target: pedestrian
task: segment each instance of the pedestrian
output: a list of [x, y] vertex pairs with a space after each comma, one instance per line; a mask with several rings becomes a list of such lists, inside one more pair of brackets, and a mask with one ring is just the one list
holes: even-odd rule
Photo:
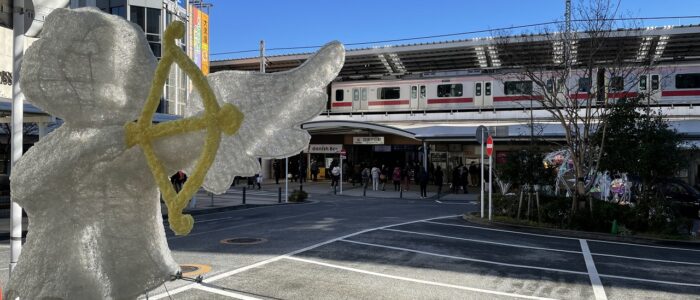
[[331, 187], [335, 189], [338, 185], [340, 177], [341, 172], [340, 167], [336, 164], [338, 163], [333, 163], [335, 164], [332, 164], [331, 172], [331, 176], [332, 182]]
[[277, 184], [279, 184], [279, 180], [281, 177], [281, 167], [279, 162], [280, 161], [276, 159], [274, 160], [273, 161], [273, 171], [276, 185]]
[[255, 181], [258, 187], [258, 190], [261, 190], [261, 184], [263, 180], [263, 179], [262, 175], [258, 174], [256, 174], [255, 177]]
[[420, 168], [416, 179], [417, 183], [420, 185], [420, 190], [421, 198], [427, 198], [427, 185], [429, 180], [427, 171], [424, 168]]
[[476, 166], [474, 162], [472, 161], [469, 167], [469, 175], [471, 186], [477, 186], [478, 179], [479, 175], [479, 171], [478, 171]]
[[176, 193], [179, 193], [187, 179], [187, 178], [186, 174], [182, 171], [178, 171], [178, 172], [174, 174], [171, 178], [171, 182]]
[[380, 174], [381, 172], [379, 168], [375, 165], [371, 170], [371, 175], [373, 187], [372, 189], [376, 192], [379, 188], [379, 184]]
[[382, 185], [382, 191], [385, 191], [385, 187], [386, 183], [388, 180], [389, 173], [389, 169], [386, 165], [382, 165], [380, 177], [380, 181]]
[[319, 172], [319, 168], [318, 163], [314, 160], [312, 160], [312, 162], [310, 166], [311, 169], [312, 181], [317, 181], [317, 176]]
[[301, 183], [306, 182], [307, 176], [307, 170], [306, 165], [303, 159], [303, 158], [300, 157], [298, 166], [299, 182]]
[[459, 171], [459, 167], [455, 167], [452, 171], [452, 178], [451, 184], [452, 192], [458, 195], [460, 178]]
[[365, 166], [362, 170], [361, 172], [362, 186], [366, 189], [368, 185], [370, 179], [371, 173], [370, 175], [370, 170], [369, 168]]
[[460, 169], [460, 183], [465, 194], [469, 193], [468, 192], [468, 179], [469, 175], [468, 174], [468, 170], [466, 166], [462, 166]]
[[396, 166], [393, 171], [392, 176], [393, 183], [394, 185], [395, 191], [400, 191], [401, 187], [401, 170], [399, 166]]
[[437, 166], [437, 167], [434, 172], [434, 182], [438, 189], [438, 198], [441, 193], [443, 182], [443, 173], [440, 166]]

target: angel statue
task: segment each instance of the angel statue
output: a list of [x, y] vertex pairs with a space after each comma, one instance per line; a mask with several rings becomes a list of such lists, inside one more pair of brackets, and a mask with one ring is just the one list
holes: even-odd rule
[[[148, 135], [130, 136], [129, 130], [138, 127], [135, 122], [147, 99], [159, 98], [169, 66], [162, 69], [151, 52], [141, 27], [118, 17], [88, 8], [75, 10], [56, 9], [46, 18], [42, 37], [30, 46], [26, 53], [22, 67], [21, 85], [28, 101], [47, 112], [64, 120], [64, 124], [30, 148], [13, 169], [11, 176], [12, 198], [26, 210], [30, 223], [22, 253], [5, 289], [7, 299], [133, 299], [171, 279], [179, 270], [167, 245], [160, 208], [157, 172], [151, 170], [149, 151], [137, 140]], [[199, 155], [209, 143], [218, 144], [202, 186], [213, 192], [222, 193], [230, 186], [234, 176], [250, 176], [260, 171], [256, 157], [282, 157], [297, 153], [307, 146], [310, 136], [297, 125], [319, 114], [326, 104], [325, 86], [336, 77], [344, 62], [344, 47], [333, 41], [296, 69], [273, 74], [237, 72], [216, 72], [200, 79], [209, 91], [195, 90], [187, 107], [187, 118], [176, 121], [181, 128], [168, 135], [151, 135], [150, 148], [164, 165], [161, 173], [171, 174], [178, 170], [197, 171], [196, 162], [206, 155]], [[184, 129], [190, 120], [199, 117], [214, 117], [219, 122], [228, 122], [238, 128], [219, 136], [209, 135], [204, 127], [189, 131]], [[215, 97], [214, 105], [235, 114], [202, 111], [203, 105], [196, 103], [207, 95]], [[168, 34], [164, 34], [165, 51], [181, 51]], [[231, 123], [231, 116], [243, 117]], [[165, 53], [160, 64], [167, 60]]]

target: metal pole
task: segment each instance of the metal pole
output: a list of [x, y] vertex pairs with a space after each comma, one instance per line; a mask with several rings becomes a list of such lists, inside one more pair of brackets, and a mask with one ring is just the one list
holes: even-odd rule
[[[14, 167], [23, 154], [23, 108], [24, 96], [21, 91], [20, 82], [20, 69], [23, 58], [24, 50], [24, 14], [25, 0], [14, 0], [13, 25], [13, 68], [12, 97], [13, 95], [11, 118], [11, 167], [10, 171], [14, 173]], [[10, 264], [9, 269], [10, 275], [16, 265], [21, 252], [22, 244], [22, 208], [15, 202], [11, 201], [10, 224], [11, 235], [10, 248]]]
[[423, 143], [423, 166], [424, 172], [427, 172], [428, 168], [428, 164], [427, 149], [427, 144], [424, 140]]
[[489, 189], [488, 193], [489, 198], [489, 202], [488, 217], [490, 221], [492, 218], [492, 186], [493, 188], [492, 179], [492, 161], [493, 153], [492, 151], [492, 155], [489, 156]]
[[481, 212], [481, 218], [484, 218], [484, 154], [484, 142], [483, 144], [484, 138], [484, 134], [483, 129], [481, 135], [480, 162], [481, 166], [480, 171], [481, 171], [480, 184], [480, 192]]
[[340, 179], [339, 181], [340, 191], [341, 196], [343, 191], [342, 185], [343, 187], [343, 157], [341, 154], [340, 159]]
[[261, 73], [265, 73], [266, 72], [265, 67], [266, 67], [265, 60], [265, 42], [266, 41], [262, 40], [260, 42], [260, 71]]
[[288, 161], [288, 157], [286, 157], [285, 160], [285, 198], [285, 203], [289, 202], [288, 201], [288, 179], [289, 181], [288, 174], [289, 174], [288, 169], [289, 162]]
[[242, 190], [242, 204], [244, 204], [245, 206], [246, 202], [246, 187], [243, 187]]

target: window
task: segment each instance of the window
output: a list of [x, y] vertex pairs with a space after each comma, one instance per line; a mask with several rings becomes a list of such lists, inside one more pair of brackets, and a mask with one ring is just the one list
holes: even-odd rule
[[358, 101], [360, 98], [359, 93], [359, 89], [353, 89], [353, 101]]
[[480, 83], [476, 83], [475, 86], [475, 96], [481, 96], [482, 92], [482, 84]]
[[400, 97], [400, 88], [398, 87], [388, 87], [384, 88], [378, 88], [377, 91], [377, 99], [399, 99]]
[[135, 23], [138, 25], [145, 31], [145, 7], [133, 6], [133, 4], [130, 8], [130, 14], [131, 22]]
[[582, 92], [589, 93], [591, 90], [592, 85], [592, 81], [590, 77], [581, 77], [583, 78], [579, 78], [578, 83], [579, 87], [578, 88], [578, 92]]
[[130, 17], [132, 22], [135, 23], [143, 29], [146, 34], [146, 38], [153, 53], [156, 57], [161, 57], [161, 10], [159, 9], [149, 8], [131, 5], [130, 10]]
[[336, 101], [343, 101], [344, 99], [344, 90], [340, 89], [338, 89], [337, 91], [336, 89], [335, 95]]
[[532, 81], [507, 81], [504, 85], [504, 94], [506, 95], [510, 95], [531, 94], [532, 92]]
[[462, 96], [463, 92], [463, 85], [461, 84], [445, 84], [443, 85], [438, 85], [437, 90], [437, 97], [457, 97]]
[[675, 80], [676, 82], [675, 87], [678, 89], [689, 89], [700, 88], [700, 73], [692, 73], [690, 74], [677, 74]]
[[641, 75], [639, 81], [639, 90], [642, 91], [646, 91], [647, 89], [647, 76], [645, 75]]
[[425, 86], [421, 86], [420, 89], [420, 96], [421, 98], [425, 98], [426, 96], [426, 88]]
[[367, 88], [362, 88], [361, 91], [361, 99], [362, 101], [366, 101], [367, 99]]
[[485, 85], [485, 96], [490, 96], [491, 94], [491, 82], [486, 82]]
[[412, 86], [411, 89], [411, 99], [413, 99], [417, 98], [417, 86]]
[[622, 91], [624, 88], [624, 81], [623, 77], [619, 76], [614, 76], [610, 78], [609, 87], [609, 91]]
[[554, 86], [554, 80], [552, 79], [548, 79], [546, 82], [546, 91], [551, 94], [554, 94], [555, 89]]
[[658, 90], [659, 88], [659, 75], [652, 75], [651, 78], [651, 89], [654, 90]]
[[121, 5], [123, 6], [119, 6], [111, 7], [110, 10], [110, 14], [119, 16], [125, 19], [126, 19], [126, 10], [125, 6]]

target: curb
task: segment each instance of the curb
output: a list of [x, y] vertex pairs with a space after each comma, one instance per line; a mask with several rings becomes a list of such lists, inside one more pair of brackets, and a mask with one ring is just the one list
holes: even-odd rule
[[495, 221], [482, 220], [475, 216], [466, 213], [462, 215], [462, 219], [467, 222], [497, 228], [523, 232], [575, 238], [591, 240], [598, 240], [616, 242], [625, 242], [650, 245], [659, 246], [675, 246], [696, 248], [700, 248], [700, 240], [678, 240], [658, 239], [647, 237], [623, 236], [594, 232], [568, 230], [564, 229], [544, 228], [525, 225], [513, 224]]
[[[239, 205], [225, 206], [192, 210], [184, 210], [182, 214], [189, 214], [193, 216], [212, 213], [229, 211], [250, 209], [255, 208], [271, 206], [289, 205], [306, 204], [316, 203], [316, 201], [306, 200], [307, 201], [299, 202], [278, 203], [272, 204], [251, 204]], [[168, 216], [167, 212], [162, 213], [163, 218]]]

